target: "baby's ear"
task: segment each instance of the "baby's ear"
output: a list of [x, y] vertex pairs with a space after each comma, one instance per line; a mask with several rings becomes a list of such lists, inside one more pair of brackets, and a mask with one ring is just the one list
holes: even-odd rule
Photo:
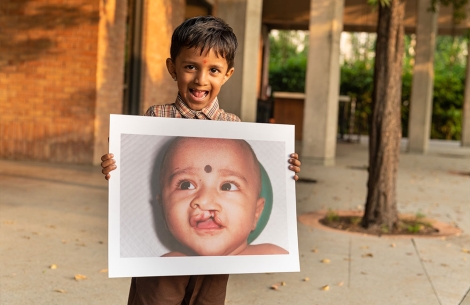
[[257, 223], [264, 209], [265, 203], [265, 198], [261, 198], [263, 197], [259, 198], [258, 199], [256, 203], [255, 217], [253, 226], [252, 230], [255, 230], [256, 228]]

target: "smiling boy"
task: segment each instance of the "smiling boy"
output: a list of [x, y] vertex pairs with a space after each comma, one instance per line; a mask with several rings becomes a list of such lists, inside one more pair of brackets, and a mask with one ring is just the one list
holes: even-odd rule
[[158, 200], [161, 205], [168, 229], [177, 240], [188, 249], [188, 253], [171, 252], [163, 256], [204, 255], [210, 256], [231, 255], [278, 254], [288, 254], [284, 249], [272, 244], [248, 245], [247, 239], [249, 235], [256, 227], [259, 218], [264, 208], [265, 199], [260, 197], [261, 189], [261, 171], [258, 159], [249, 144], [244, 140], [181, 137], [175, 139], [169, 147], [163, 159], [160, 177], [161, 193]]
[[[166, 60], [168, 71], [173, 79], [177, 82], [178, 94], [175, 103], [151, 106], [146, 112], [147, 116], [228, 121], [241, 121], [236, 115], [228, 113], [219, 108], [217, 96], [221, 87], [232, 75], [234, 71], [234, 60], [237, 47], [237, 39], [231, 28], [220, 18], [209, 16], [190, 18], [176, 28], [172, 36], [170, 52], [171, 58]], [[193, 276], [178, 276], [133, 278], [131, 284], [128, 305], [148, 305], [152, 304], [165, 305], [221, 305], [225, 303], [226, 286], [228, 279], [228, 275], [197, 275]], [[102, 172], [108, 181], [111, 177], [109, 173], [117, 168], [113, 153], [109, 153], [102, 156]], [[290, 164], [289, 169], [296, 173], [300, 172], [298, 156], [295, 152], [288, 161]], [[298, 179], [296, 174], [293, 179]]]

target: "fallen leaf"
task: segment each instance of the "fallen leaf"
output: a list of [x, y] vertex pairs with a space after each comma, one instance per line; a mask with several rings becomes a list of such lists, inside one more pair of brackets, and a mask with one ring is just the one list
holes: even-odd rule
[[15, 221], [7, 220], [6, 219], [3, 223], [6, 225], [10, 225], [15, 224]]
[[57, 269], [57, 265], [56, 264], [52, 264], [52, 266], [51, 264], [49, 268], [52, 269]]
[[470, 255], [470, 250], [465, 248], [464, 249], [463, 247], [462, 252], [467, 253], [469, 253]]
[[343, 283], [342, 281], [338, 283], [337, 286], [341, 286], [340, 287], [344, 285], [344, 281]]
[[317, 250], [319, 249], [312, 249], [311, 252], [316, 253], [320, 252]]
[[367, 254], [363, 254], [362, 257], [373, 257], [373, 254], [371, 253], [365, 253]]
[[326, 291], [328, 291], [330, 289], [329, 285], [326, 285], [322, 287], [321, 290]]
[[103, 269], [99, 270], [99, 273], [107, 273], [108, 271], [108, 269]]
[[77, 243], [76, 246], [86, 247], [86, 244], [84, 243]]
[[282, 281], [284, 282], [281, 282], [281, 286], [286, 286], [286, 282]]
[[362, 271], [361, 270], [361, 274], [366, 275], [367, 275], [367, 273]]
[[302, 280], [305, 282], [309, 281], [310, 279], [307, 277], [306, 277]]
[[62, 289], [54, 289], [55, 292], [62, 293], [67, 293], [66, 290]]
[[61, 242], [64, 244], [68, 243], [67, 242], [67, 240], [63, 239]]
[[441, 266], [446, 267], [448, 267], [448, 264], [442, 263]]
[[320, 261], [325, 264], [329, 264], [330, 262], [330, 260], [328, 259], [324, 259]]
[[396, 246], [395, 242], [394, 244], [393, 242], [390, 246], [390, 247], [395, 248]]
[[279, 289], [278, 285], [274, 284], [275, 285], [271, 285], [270, 288], [270, 289], [278, 291]]
[[407, 252], [406, 255], [411, 256], [414, 254], [411, 252]]
[[48, 228], [53, 228], [53, 229], [57, 227], [54, 225], [47, 225]]
[[84, 280], [88, 278], [84, 275], [78, 274], [76, 274], [74, 278], [75, 278], [76, 281]]
[[361, 249], [369, 249], [369, 246], [361, 246]]

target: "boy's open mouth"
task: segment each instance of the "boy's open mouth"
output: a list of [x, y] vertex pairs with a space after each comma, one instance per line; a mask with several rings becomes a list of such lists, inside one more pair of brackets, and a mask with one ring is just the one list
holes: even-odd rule
[[190, 225], [195, 228], [200, 229], [220, 229], [224, 226], [222, 226], [220, 218], [218, 218], [214, 211], [206, 211], [200, 214], [196, 215], [195, 215], [190, 218]]
[[189, 89], [190, 93], [197, 99], [203, 99], [208, 95], [209, 91], [193, 89]]

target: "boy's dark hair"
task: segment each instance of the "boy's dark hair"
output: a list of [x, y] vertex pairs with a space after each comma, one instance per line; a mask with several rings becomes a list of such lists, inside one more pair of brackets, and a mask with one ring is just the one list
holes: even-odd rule
[[237, 47], [238, 46], [237, 39], [231, 27], [226, 22], [219, 18], [211, 16], [200, 16], [198, 17], [191, 18], [185, 21], [175, 29], [172, 36], [170, 52], [171, 58], [174, 62], [183, 47], [190, 49], [195, 48], [199, 49], [201, 56], [205, 50], [205, 52], [214, 51], [216, 55], [226, 59], [229, 69], [234, 66], [234, 60]]

